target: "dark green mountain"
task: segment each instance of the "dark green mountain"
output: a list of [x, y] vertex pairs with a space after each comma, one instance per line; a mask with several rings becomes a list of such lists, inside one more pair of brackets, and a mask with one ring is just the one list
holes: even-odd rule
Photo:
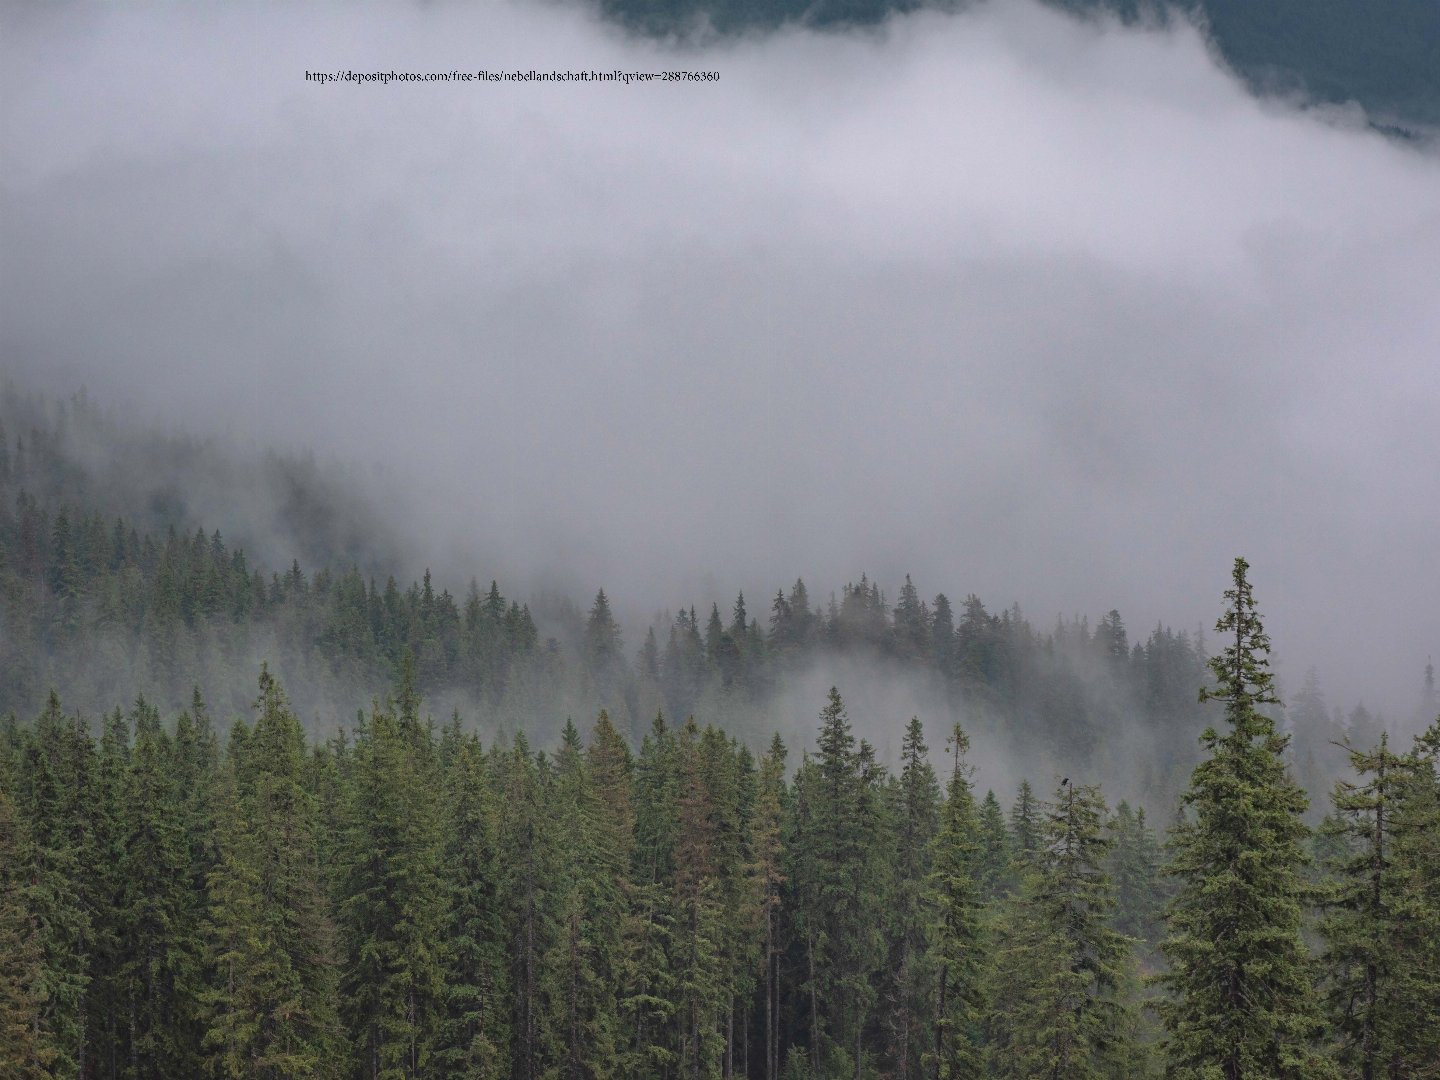
[[[1129, 22], [1142, 15], [1186, 13], [1205, 24], [1222, 57], [1259, 94], [1301, 94], [1319, 103], [1362, 105], [1375, 125], [1405, 134], [1440, 125], [1440, 4], [1432, 0], [1186, 0], [1157, 4], [1137, 0], [1052, 0], [1057, 5], [1080, 13], [1113, 12]], [[653, 34], [681, 32], [703, 18], [722, 34], [797, 22], [821, 28], [874, 24], [891, 14], [926, 7], [957, 7], [945, 0], [929, 4], [908, 0], [597, 0], [611, 16]]]

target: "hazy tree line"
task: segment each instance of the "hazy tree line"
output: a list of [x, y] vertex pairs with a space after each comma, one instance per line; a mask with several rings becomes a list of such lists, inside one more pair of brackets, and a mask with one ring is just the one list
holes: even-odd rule
[[568, 723], [554, 752], [535, 751], [522, 734], [485, 748], [456, 716], [439, 729], [426, 715], [406, 652], [395, 692], [328, 741], [308, 741], [276, 678], [262, 669], [253, 715], [220, 738], [200, 694], [168, 724], [144, 699], [106, 716], [98, 736], [53, 695], [35, 720], [0, 730], [0, 1066], [5, 1077], [776, 1077], [1339, 1077], [1433, 1077], [1440, 1044], [1440, 718], [1410, 747], [1353, 748], [1322, 828], [1312, 833], [1268, 708], [1276, 699], [1244, 563], [1238, 560], [1206, 692], [1221, 705], [1164, 846], [1147, 816], [1074, 776], [1041, 795], [1026, 782], [1005, 798], [972, 789], [966, 732], [953, 725], [933, 759], [920, 720], [909, 722], [895, 772], [855, 735], [838, 691], [821, 708], [815, 750], [793, 761], [777, 735], [761, 757], [716, 727], [654, 719], [635, 750], [603, 712], [587, 736]]
[[[1116, 610], [1099, 620], [1063, 619], [1041, 632], [1015, 606], [993, 612], [973, 593], [954, 603], [943, 593], [926, 599], [908, 577], [893, 600], [866, 577], [820, 599], [800, 580], [766, 598], [675, 611], [651, 627], [637, 646], [624, 640], [603, 589], [587, 611], [543, 597], [541, 611], [474, 580], [457, 594], [425, 577], [407, 585], [348, 566], [307, 571], [296, 559], [283, 571], [255, 564], [217, 532], [195, 524], [172, 488], [122, 493], [145, 510], [132, 516], [102, 511], [118, 501], [74, 448], [89, 430], [97, 446], [114, 448], [120, 439], [87, 403], [19, 408], [13, 395], [3, 403], [27, 424], [22, 434], [0, 429], [0, 705], [26, 717], [41, 710], [51, 687], [64, 687], [68, 706], [96, 715], [141, 690], [162, 710], [175, 711], [200, 684], [221, 720], [248, 711], [257, 667], [268, 661], [308, 729], [327, 735], [397, 679], [403, 655], [413, 657], [415, 686], [444, 713], [456, 707], [487, 735], [522, 730], [548, 744], [566, 716], [594, 715], [603, 708], [633, 747], [657, 712], [719, 723], [737, 738], [757, 746], [776, 728], [775, 705], [818, 660], [868, 658], [933, 689], [934, 699], [1000, 737], [1031, 761], [1086, 763], [1122, 744], [1138, 744], [1130, 792], [1169, 805], [1198, 758], [1192, 735], [1206, 720], [1194, 697], [1206, 663], [1202, 635], [1159, 625], [1135, 641]], [[1344, 719], [1329, 707], [1314, 677], [1295, 695], [1285, 723], [1298, 776], [1314, 795], [1348, 766], [1338, 741], [1374, 745], [1384, 721], [1359, 707]], [[362, 512], [349, 512], [295, 525], [297, 546], [342, 558]], [[153, 471], [190, 451], [163, 441], [126, 452]], [[313, 476], [302, 492], [322, 507], [348, 504]], [[1433, 716], [1433, 676], [1419, 716]]]
[[[300, 523], [296, 549], [321, 553], [319, 570], [257, 566], [174, 500], [105, 482], [77, 449], [98, 418], [84, 403], [23, 413], [24, 435], [0, 430], [0, 1024], [0, 1076], [129, 1077], [870, 1077], [1433, 1077], [1440, 1030], [1440, 723], [1409, 745], [1393, 744], [1378, 716], [1330, 709], [1314, 676], [1282, 707], [1241, 562], [1214, 641], [1162, 627], [1133, 643], [1118, 612], [1037, 631], [1015, 608], [992, 612], [977, 597], [925, 599], [908, 578], [893, 601], [869, 578], [818, 599], [799, 580], [762, 602], [675, 611], [627, 644], [603, 590], [585, 611], [544, 599], [536, 609], [476, 582], [456, 596], [425, 577], [404, 587], [346, 562], [349, 512]], [[942, 710], [1004, 732], [1041, 788], [977, 792], [964, 727], [920, 722], [861, 715], [863, 728], [899, 745], [885, 754], [857, 735], [838, 692], [823, 704], [818, 730], [771, 736], [773, 704], [823, 658], [878, 662], [936, 687]], [[1095, 784], [1120, 742], [1145, 738], [1138, 782], [1162, 823]], [[1433, 670], [1425, 673], [1422, 728], [1437, 714]], [[138, 444], [162, 473], [176, 448]], [[584, 736], [565, 716], [599, 717]], [[347, 505], [320, 485], [316, 505]], [[373, 702], [337, 715], [334, 701]]]

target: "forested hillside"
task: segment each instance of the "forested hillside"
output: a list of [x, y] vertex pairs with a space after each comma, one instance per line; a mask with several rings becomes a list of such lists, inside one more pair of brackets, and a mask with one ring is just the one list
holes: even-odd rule
[[717, 727], [655, 718], [635, 748], [602, 712], [585, 738], [568, 722], [554, 751], [536, 750], [523, 734], [484, 746], [458, 716], [437, 731], [417, 690], [407, 650], [395, 690], [340, 737], [308, 741], [278, 681], [262, 668], [253, 713], [221, 738], [200, 695], [172, 720], [144, 701], [106, 715], [99, 738], [53, 696], [35, 720], [0, 729], [0, 1074], [17, 1077], [766, 1077], [1153, 1077], [1421, 1077], [1440, 1054], [1440, 859], [1440, 719], [1413, 745], [1356, 749], [1318, 838], [1300, 820], [1307, 801], [1284, 767], [1285, 739], [1259, 709], [1274, 699], [1265, 637], [1239, 560], [1207, 693], [1224, 706], [1223, 731], [1209, 730], [1164, 857], [1153, 819], [1077, 776], [982, 796], [972, 785], [967, 732], [953, 724], [933, 761], [922, 722], [910, 720], [896, 770], [855, 734], [839, 692], [822, 704], [815, 752], [796, 755], [776, 736], [760, 756]]
[[[1321, 103], [1359, 103], [1377, 124], [1424, 127], [1440, 126], [1440, 7], [1429, 0], [1265, 0], [1168, 0], [1050, 0], [1054, 5], [1088, 15], [1106, 12], [1128, 21], [1162, 18], [1176, 13], [1204, 24], [1225, 61], [1257, 92], [1299, 94]], [[972, 6], [962, 0], [598, 0], [615, 17], [653, 32], [671, 33], [689, 28], [700, 18], [724, 33], [797, 22], [821, 28], [873, 24], [890, 14], [933, 8], [944, 10]]]
[[[5, 1076], [116, 1077], [944, 1077], [1201, 1076], [1213, 1061], [1263, 1062], [1234, 1076], [1412, 1076], [1435, 1055], [1440, 986], [1433, 941], [1440, 924], [1440, 727], [1411, 744], [1360, 708], [1342, 722], [1312, 677], [1283, 710], [1242, 560], [1211, 659], [1200, 636], [1159, 627], [1132, 644], [1118, 611], [1037, 631], [1015, 607], [992, 614], [978, 597], [925, 599], [907, 578], [893, 603], [866, 577], [817, 604], [799, 579], [760, 612], [679, 609], [630, 650], [602, 589], [587, 612], [550, 600], [543, 620], [493, 582], [453, 593], [431, 581], [381, 583], [349, 563], [333, 514], [293, 525], [295, 542], [329, 561], [272, 570], [196, 521], [173, 455], [204, 463], [203, 480], [254, 474], [216, 447], [115, 425], [82, 398], [61, 404], [7, 393], [0, 446], [3, 726], [0, 732], [0, 1068]], [[776, 733], [817, 670], [928, 686], [936, 719], [856, 715], [836, 688], [805, 703], [810, 722]], [[306, 489], [364, 516], [364, 502], [317, 470]], [[1215, 997], [1238, 979], [1270, 1004], [1262, 1011]], [[148, 471], [100, 472], [140, 448], [156, 454]], [[1427, 671], [1421, 712], [1436, 713], [1433, 671]], [[980, 793], [978, 774], [1009, 778]]]
[[[442, 717], [456, 710], [484, 737], [524, 731], [541, 746], [553, 744], [567, 718], [594, 717], [602, 708], [634, 746], [657, 714], [712, 722], [756, 748], [778, 730], [787, 738], [806, 740], [814, 696], [835, 681], [856, 701], [903, 702], [908, 709], [963, 722], [999, 757], [995, 775], [1090, 769], [1130, 797], [1170, 805], [1196, 759], [1195, 737], [1208, 712], [1195, 701], [1206, 652], [1200, 635], [1160, 625], [1132, 638], [1119, 611], [1036, 626], [1014, 605], [993, 610], [974, 593], [924, 595], [907, 577], [892, 600], [866, 576], [820, 598], [800, 578], [765, 599], [737, 596], [731, 605], [679, 606], [627, 640], [602, 587], [583, 606], [565, 597], [517, 597], [485, 575], [454, 583], [383, 576], [369, 528], [385, 533], [361, 495], [319, 469], [272, 457], [254, 466], [211, 445], [116, 424], [87, 401], [48, 402], [9, 392], [0, 417], [0, 709], [33, 718], [56, 688], [68, 706], [94, 719], [140, 694], [166, 712], [180, 709], [200, 686], [222, 724], [249, 711], [262, 662], [286, 685], [305, 728], [321, 738], [335, 733], [395, 683], [404, 655], [414, 657], [415, 684]], [[1314, 674], [1290, 703], [1296, 768], [1311, 792], [1322, 795], [1345, 761], [1332, 743], [1349, 732], [1367, 746], [1385, 723], [1358, 706], [1346, 719], [1328, 707]], [[247, 532], [292, 544], [298, 557], [268, 565], [232, 539]], [[893, 763], [904, 714], [865, 717], [865, 730]], [[199, 501], [227, 519], [225, 532], [190, 509]], [[268, 494], [275, 476], [298, 510]], [[373, 560], [364, 570], [352, 558], [358, 550]]]

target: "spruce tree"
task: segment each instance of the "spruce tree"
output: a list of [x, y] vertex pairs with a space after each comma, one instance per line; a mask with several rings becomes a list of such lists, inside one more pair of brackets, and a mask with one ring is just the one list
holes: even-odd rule
[[[1434, 1074], [1440, 1054], [1440, 885], [1440, 722], [1438, 718], [1417, 740], [1412, 751], [1385, 767], [1385, 782], [1381, 784], [1380, 767], [1385, 761], [1378, 750], [1364, 754], [1367, 782], [1341, 794], [1346, 802], [1361, 804], [1343, 815], [1362, 853], [1368, 848], [1369, 860], [1359, 856], [1344, 870], [1340, 890], [1339, 925], [1330, 925], [1338, 987], [1348, 982], [1353, 993], [1342, 1013], [1343, 1053], [1349, 1063], [1373, 1058], [1377, 1077], [1426, 1077]], [[1389, 819], [1388, 857], [1377, 858], [1377, 849], [1383, 849], [1380, 805]], [[1362, 1052], [1368, 1040], [1374, 1055]]]
[[15, 1080], [40, 1080], [53, 1075], [48, 1068], [58, 1056], [40, 1022], [46, 997], [40, 930], [27, 895], [26, 878], [31, 871], [30, 842], [27, 829], [10, 794], [0, 786], [0, 1075]]
[[883, 866], [883, 827], [872, 749], [863, 742], [857, 747], [839, 690], [832, 688], [822, 713], [817, 758], [804, 761], [796, 777], [795, 849], [789, 866], [797, 900], [796, 918], [802, 934], [805, 953], [808, 1037], [812, 1071], [833, 1074], [863, 1072], [863, 1033], [876, 997], [872, 977], [884, 959], [879, 914], [887, 908], [887, 867]]
[[351, 1037], [354, 1070], [368, 1080], [415, 1078], [429, 1069], [443, 1005], [440, 957], [444, 891], [437, 782], [428, 730], [418, 723], [418, 702], [405, 663], [396, 712], [388, 708], [374, 710], [364, 737], [357, 737], [341, 871], [342, 899], [338, 906], [344, 958], [341, 983], [343, 1015]]
[[635, 760], [632, 788], [636, 838], [632, 848], [631, 892], [626, 919], [624, 963], [622, 971], [619, 1006], [626, 1033], [625, 1071], [664, 1075], [677, 1058], [675, 1041], [668, 1037], [676, 1010], [673, 973], [670, 962], [675, 928], [674, 908], [671, 900], [675, 878], [675, 850], [679, 828], [678, 807], [680, 779], [677, 742], [663, 715], [657, 714]]
[[1007, 888], [1011, 858], [1010, 851], [1010, 840], [1003, 811], [993, 790], [987, 790], [978, 810], [978, 825], [980, 841], [977, 868], [977, 879], [982, 891], [982, 896], [987, 902], [997, 899]]
[[334, 934], [318, 869], [317, 816], [313, 798], [303, 788], [304, 739], [301, 729], [274, 677], [262, 668], [257, 722], [253, 731], [236, 722], [220, 795], [219, 862], [210, 879], [209, 959], [218, 981], [206, 996], [209, 1023], [205, 1038], [215, 1075], [225, 1080], [280, 1080], [292, 1077], [339, 1077]]
[[925, 902], [933, 855], [933, 844], [941, 819], [941, 791], [935, 772], [930, 764], [919, 717], [911, 717], [902, 745], [900, 778], [893, 790], [891, 815], [895, 823], [895, 892], [888, 920], [888, 987], [886, 1007], [891, 1035], [890, 1056], [899, 1077], [918, 1077], [932, 1028], [931, 964], [927, 955], [929, 948], [929, 915]]
[[1123, 799], [1107, 825], [1111, 841], [1108, 869], [1116, 888], [1115, 928], [1123, 934], [1144, 944], [1148, 950], [1158, 945], [1163, 897], [1161, 886], [1161, 852], [1154, 833], [1147, 825], [1143, 808], [1135, 810]]
[[1183, 801], [1190, 813], [1172, 835], [1170, 872], [1178, 881], [1178, 891], [1169, 908], [1169, 935], [1161, 947], [1171, 966], [1163, 981], [1172, 994], [1161, 1006], [1171, 1075], [1181, 1080], [1215, 1077], [1225, 1080], [1319, 1080], [1333, 1074], [1315, 1047], [1322, 1031], [1318, 999], [1312, 980], [1312, 963], [1301, 938], [1307, 830], [1302, 819], [1308, 800], [1288, 775], [1283, 757], [1286, 741], [1261, 709], [1278, 703], [1268, 662], [1269, 641], [1257, 612], [1244, 558], [1235, 559], [1227, 607], [1215, 628], [1229, 643], [1209, 663], [1218, 685], [1201, 690], [1201, 699], [1223, 703], [1228, 731], [1206, 730], [1200, 740], [1208, 756], [1195, 770]]
[[196, 906], [190, 895], [190, 855], [173, 762], [173, 743], [162, 728], [158, 711], [141, 701], [133, 712], [135, 743], [125, 805], [125, 857], [122, 865], [123, 947], [120, 977], [125, 999], [131, 1076], [140, 1079], [194, 1074], [200, 1070], [201, 1033], [190, 1005], [198, 991], [199, 927], [189, 925], [188, 916]]
[[1020, 864], [1019, 869], [1023, 871], [1024, 865], [1039, 850], [1042, 825], [1040, 811], [1032, 787], [1028, 780], [1022, 780], [1017, 791], [1017, 795], [1010, 812], [1010, 843], [1013, 860]]
[[1098, 788], [1062, 782], [1046, 818], [1040, 848], [1030, 865], [1019, 895], [1007, 908], [997, 929], [992, 1060], [994, 1075], [1029, 1080], [1093, 1080], [1144, 1075], [1133, 1046], [1133, 1018], [1123, 999], [1131, 978], [1130, 942], [1110, 926], [1115, 904], [1113, 886], [1104, 868], [1110, 844], [1103, 831], [1104, 805]]
[[[546, 795], [555, 819], [558, 862], [554, 887], [557, 899], [558, 933], [542, 958], [540, 1040], [552, 1075], [569, 1080], [582, 1080], [590, 1074], [605, 1075], [614, 1069], [617, 1020], [612, 973], [618, 964], [621, 898], [620, 879], [628, 862], [623, 825], [614, 824], [591, 776], [577, 728], [567, 720]], [[602, 756], [608, 778], [612, 773], [609, 755], [615, 748], [611, 745]], [[606, 715], [601, 713], [606, 735], [615, 735]]]
[[497, 776], [501, 796], [499, 833], [504, 872], [501, 877], [501, 903], [508, 932], [508, 982], [511, 988], [512, 1077], [516, 1080], [539, 1080], [546, 1064], [542, 1039], [542, 959], [556, 937], [555, 888], [557, 873], [550, 809], [546, 802], [540, 763], [521, 732], [515, 735], [511, 749], [499, 757]]
[[88, 1009], [84, 1054], [104, 1075], [117, 1076], [128, 1064], [128, 1004], [122, 971], [126, 953], [125, 882], [126, 803], [131, 763], [130, 725], [118, 706], [104, 721], [91, 804], [87, 809], [90, 820], [90, 845], [87, 851], [91, 922], [90, 982], [84, 998]]
[[37, 931], [42, 963], [38, 1025], [48, 1047], [48, 1066], [56, 1076], [73, 1076], [93, 1060], [93, 1037], [87, 1031], [87, 1002], [94, 966], [95, 895], [99, 882], [108, 880], [112, 872], [95, 843], [93, 813], [97, 813], [95, 746], [80, 718], [63, 716], [58, 696], [52, 693], [46, 708], [29, 734], [20, 761], [16, 790], [22, 828], [28, 835], [23, 845], [24, 903]]
[[496, 801], [485, 757], [476, 738], [459, 734], [458, 722], [447, 730], [447, 743], [454, 743], [444, 771], [445, 840], [443, 873], [447, 904], [442, 943], [444, 1001], [435, 1052], [436, 1068], [441, 1075], [472, 1080], [496, 1080], [508, 1074], [508, 1018], [503, 919], [499, 904], [499, 862]]
[[751, 824], [752, 874], [760, 897], [763, 938], [761, 957], [764, 991], [765, 1063], [763, 1073], [765, 1080], [777, 1080], [779, 1066], [780, 949], [778, 938], [779, 907], [784, 876], [781, 869], [783, 854], [782, 830], [787, 792], [784, 777], [786, 748], [777, 733], [761, 763], [756, 805]]
[[716, 1023], [728, 999], [723, 958], [724, 910], [721, 875], [723, 870], [718, 821], [719, 814], [712, 787], [707, 781], [698, 730], [692, 720], [682, 731], [677, 745], [680, 778], [674, 876], [672, 966], [679, 1075], [693, 1079], [718, 1077], [725, 1043]]
[[[1416, 983], [1424, 968], [1424, 956], [1414, 950], [1417, 940], [1412, 897], [1406, 895], [1405, 862], [1396, 863], [1396, 829], [1407, 830], [1407, 767], [1414, 764], [1391, 752], [1383, 733], [1379, 745], [1369, 751], [1349, 750], [1352, 766], [1363, 782], [1339, 781], [1332, 796], [1335, 813], [1326, 824], [1344, 854], [1333, 860], [1334, 892], [1322, 930], [1327, 944], [1328, 1002], [1339, 1039], [1336, 1058], [1347, 1073], [1367, 1080], [1416, 1070], [1424, 1059], [1416, 1056], [1415, 1036], [1438, 1020], [1435, 995]], [[1417, 1024], [1428, 1012], [1433, 1023]]]
[[981, 1050], [983, 997], [981, 988], [984, 956], [981, 938], [981, 890], [977, 877], [981, 856], [979, 828], [965, 755], [970, 742], [958, 722], [947, 741], [953, 755], [950, 777], [932, 855], [933, 868], [927, 882], [927, 900], [934, 918], [931, 933], [932, 963], [936, 971], [936, 1002], [932, 1053], [927, 1055], [935, 1080], [966, 1080], [983, 1076], [983, 1058]]

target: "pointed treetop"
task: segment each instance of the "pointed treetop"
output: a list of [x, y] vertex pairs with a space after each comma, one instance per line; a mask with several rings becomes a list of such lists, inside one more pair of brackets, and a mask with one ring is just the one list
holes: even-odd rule
[[1238, 711], [1252, 711], [1257, 705], [1278, 703], [1268, 659], [1270, 642], [1258, 614], [1251, 586], [1246, 575], [1249, 565], [1243, 557], [1236, 557], [1232, 573], [1233, 586], [1223, 594], [1229, 605], [1214, 627], [1219, 634], [1232, 636], [1231, 643], [1209, 661], [1209, 667], [1219, 682], [1219, 687], [1200, 689], [1199, 701], [1224, 700], [1233, 719]]

